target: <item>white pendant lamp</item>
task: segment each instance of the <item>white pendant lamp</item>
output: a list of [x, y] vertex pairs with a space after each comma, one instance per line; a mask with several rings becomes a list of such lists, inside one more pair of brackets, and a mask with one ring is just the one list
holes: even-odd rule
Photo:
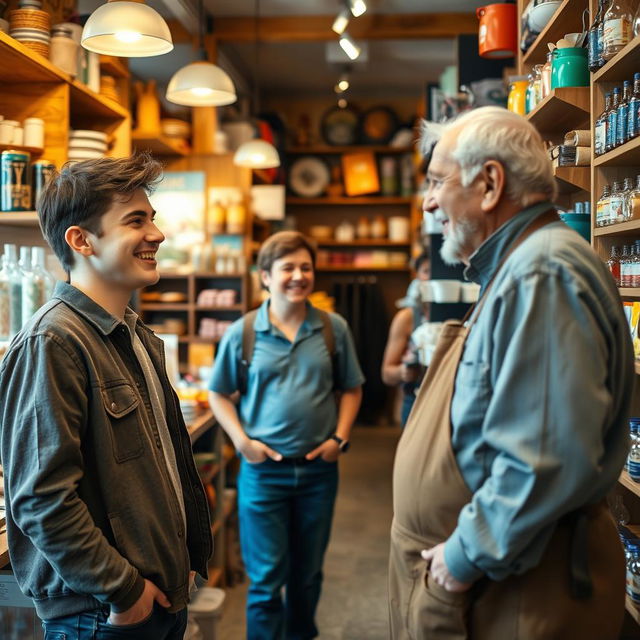
[[[256, 138], [243, 144], [236, 150], [233, 161], [235, 165], [246, 167], [253, 169], [261, 169], [274, 168], [280, 166], [280, 158], [278, 152], [274, 146], [268, 142], [264, 140]], [[259, 40], [259, 0], [255, 1], [255, 43], [254, 94], [254, 112], [258, 112], [259, 88], [258, 76], [259, 58], [258, 50]]]
[[259, 139], [255, 139], [241, 145], [235, 153], [233, 162], [238, 166], [248, 167], [254, 169], [263, 169], [272, 168], [280, 166], [280, 160], [278, 152], [274, 146], [265, 140]]
[[126, 57], [148, 57], [168, 53], [173, 49], [171, 34], [168, 26], [160, 14], [140, 0], [109, 0], [91, 14], [83, 29], [81, 43], [84, 48], [101, 54]]
[[199, 47], [201, 60], [191, 63], [180, 69], [172, 76], [168, 85], [166, 95], [167, 100], [175, 104], [198, 107], [209, 106], [222, 106], [234, 103], [237, 99], [235, 87], [229, 75], [218, 66], [207, 61], [207, 56], [204, 44], [204, 32], [205, 22], [202, 0], [199, 1], [200, 42]]

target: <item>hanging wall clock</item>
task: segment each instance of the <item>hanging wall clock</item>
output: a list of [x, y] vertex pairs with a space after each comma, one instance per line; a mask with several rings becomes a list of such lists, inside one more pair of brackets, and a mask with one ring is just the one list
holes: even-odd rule
[[335, 106], [326, 111], [321, 120], [321, 135], [327, 144], [335, 146], [344, 146], [356, 144], [357, 140], [359, 118], [357, 112], [349, 107], [342, 108]]

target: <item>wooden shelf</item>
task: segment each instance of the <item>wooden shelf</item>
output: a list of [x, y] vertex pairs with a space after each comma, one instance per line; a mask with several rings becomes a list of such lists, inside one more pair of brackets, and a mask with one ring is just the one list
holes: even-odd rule
[[318, 247], [344, 248], [375, 247], [397, 247], [401, 248], [410, 246], [410, 242], [399, 242], [386, 239], [360, 239], [349, 242], [342, 242], [335, 240], [316, 240]]
[[318, 146], [300, 147], [292, 147], [285, 152], [294, 155], [302, 155], [335, 154], [356, 153], [370, 151], [382, 154], [397, 154], [414, 153], [413, 147], [394, 147], [382, 145], [367, 145], [339, 146], [317, 145]]
[[22, 145], [4, 144], [0, 144], [0, 151], [9, 150], [15, 150], [28, 153], [32, 156], [39, 156], [43, 154], [44, 148], [32, 147]]
[[110, 99], [96, 93], [77, 80], [73, 80], [70, 84], [71, 88], [71, 102], [70, 109], [71, 117], [85, 120], [89, 112], [93, 117], [97, 117], [112, 120], [121, 120], [129, 117], [129, 112], [122, 106]]
[[574, 33], [582, 30], [581, 24], [581, 14], [588, 4], [587, 0], [564, 0], [553, 15], [546, 26], [538, 36], [523, 56], [523, 63], [527, 65], [531, 65], [545, 62], [548, 51], [547, 42], [555, 42], [561, 38], [567, 33]]
[[626, 470], [623, 470], [619, 478], [619, 483], [636, 495], [640, 497], [640, 484], [633, 481]]
[[640, 165], [640, 135], [626, 143], [606, 153], [594, 158], [593, 163], [594, 167], [605, 167], [610, 166], [614, 167], [621, 166], [629, 166]]
[[590, 175], [590, 167], [554, 167], [554, 175], [556, 179], [560, 193], [570, 193], [581, 190], [590, 191], [590, 186], [591, 182]]
[[166, 156], [187, 156], [190, 152], [189, 148], [182, 142], [159, 134], [155, 136], [151, 134], [132, 132], [132, 146], [141, 151], [149, 151], [155, 155]]
[[619, 223], [602, 227], [597, 227], [593, 229], [593, 234], [595, 237], [624, 235], [628, 235], [636, 233], [640, 233], [640, 220], [632, 220], [628, 222]]
[[286, 198], [286, 205], [376, 205], [409, 204], [413, 201], [411, 197], [387, 196], [332, 197], [308, 198], [290, 196]]
[[637, 36], [622, 49], [615, 57], [610, 60], [601, 68], [592, 75], [592, 82], [619, 82], [633, 79], [633, 74], [638, 71], [640, 54], [640, 36]]
[[105, 55], [100, 55], [100, 65], [101, 71], [108, 75], [118, 78], [123, 78], [128, 79], [130, 75], [129, 69], [123, 59], [115, 56]]
[[572, 87], [555, 89], [530, 112], [526, 117], [539, 131], [544, 133], [553, 132], [564, 133], [569, 130], [577, 128], [589, 122], [590, 114], [590, 87]]
[[187, 426], [187, 430], [189, 434], [192, 443], [207, 431], [213, 427], [216, 423], [212, 410], [208, 409]]
[[195, 307], [196, 311], [224, 312], [225, 311], [238, 312], [243, 310], [243, 305], [239, 304], [234, 305], [226, 306], [210, 306], [196, 305]]
[[4, 32], [0, 32], [0, 58], [3, 62], [0, 66], [0, 82], [4, 84], [56, 83], [71, 81], [71, 77], [55, 66], [47, 59], [22, 44]]
[[620, 296], [623, 298], [640, 297], [640, 288], [619, 288], [618, 291]]
[[409, 270], [409, 266], [359, 266], [347, 265], [343, 266], [331, 265], [321, 266], [316, 267], [316, 272], [320, 273], [323, 272], [404, 272]]
[[38, 215], [36, 211], [28, 211], [24, 212], [0, 212], [0, 225], [21, 226], [38, 227], [39, 223]]
[[148, 311], [187, 311], [190, 309], [190, 305], [187, 303], [164, 303], [160, 302], [154, 303], [145, 303], [143, 302], [139, 305], [141, 310]]

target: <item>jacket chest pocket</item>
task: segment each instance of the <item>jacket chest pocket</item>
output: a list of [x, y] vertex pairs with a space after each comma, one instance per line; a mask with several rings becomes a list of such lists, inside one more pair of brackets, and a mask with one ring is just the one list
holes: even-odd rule
[[140, 418], [137, 410], [140, 401], [132, 386], [126, 383], [101, 388], [102, 397], [105, 410], [108, 415], [111, 427], [110, 433], [115, 461], [121, 463], [139, 457], [143, 452]]

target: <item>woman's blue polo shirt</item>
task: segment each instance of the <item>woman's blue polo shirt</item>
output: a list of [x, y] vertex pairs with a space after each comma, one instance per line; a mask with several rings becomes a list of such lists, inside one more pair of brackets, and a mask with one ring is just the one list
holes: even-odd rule
[[[335, 433], [337, 415], [331, 358], [322, 335], [323, 323], [316, 309], [307, 302], [307, 315], [294, 341], [290, 342], [269, 320], [269, 299], [259, 309], [255, 321], [255, 345], [248, 373], [247, 393], [241, 396], [238, 411], [243, 428], [249, 437], [260, 441], [287, 457], [303, 456]], [[243, 319], [239, 319], [226, 331], [217, 351], [209, 389], [218, 393], [231, 394], [238, 390], [242, 349]], [[360, 386], [365, 380], [356, 356], [352, 337], [346, 321], [333, 312], [330, 316], [335, 339], [336, 357], [335, 381], [339, 389], [346, 390]]]

